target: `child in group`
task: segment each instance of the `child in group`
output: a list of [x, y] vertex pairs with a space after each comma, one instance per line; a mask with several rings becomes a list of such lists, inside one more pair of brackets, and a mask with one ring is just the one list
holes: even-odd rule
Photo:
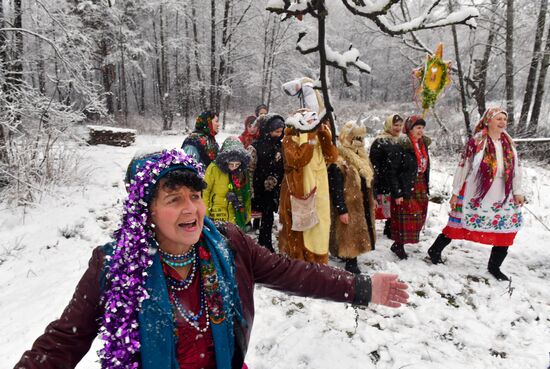
[[244, 230], [251, 217], [251, 183], [248, 170], [248, 166], [250, 161], [250, 156], [237, 137], [230, 136], [225, 140], [217, 157], [208, 167], [205, 174], [205, 180], [207, 184], [207, 188], [203, 191], [203, 197], [206, 207], [206, 215], [214, 220], [230, 222], [235, 224]]

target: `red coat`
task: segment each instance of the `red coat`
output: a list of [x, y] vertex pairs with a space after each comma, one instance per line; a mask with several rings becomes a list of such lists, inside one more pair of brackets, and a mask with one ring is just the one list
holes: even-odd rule
[[[370, 299], [370, 279], [362, 275], [356, 276], [341, 269], [318, 264], [312, 264], [277, 254], [273, 254], [246, 235], [233, 224], [225, 224], [220, 231], [227, 237], [230, 247], [235, 251], [236, 278], [244, 316], [249, 325], [236, 335], [236, 351], [233, 363], [235, 368], [241, 369], [248, 345], [254, 318], [254, 285], [258, 283], [270, 288], [296, 295], [366, 305]], [[25, 352], [15, 368], [40, 369], [74, 368], [87, 352], [99, 330], [99, 319], [102, 315], [100, 279], [102, 275], [104, 255], [102, 248], [98, 247], [94, 250], [87, 269], [77, 286], [73, 297], [59, 319], [49, 324], [44, 334], [35, 341], [31, 350]]]

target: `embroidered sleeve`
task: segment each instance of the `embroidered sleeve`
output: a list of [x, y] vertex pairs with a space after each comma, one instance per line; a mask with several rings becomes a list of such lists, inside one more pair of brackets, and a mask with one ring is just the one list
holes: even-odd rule
[[462, 154], [458, 165], [454, 175], [452, 189], [452, 194], [458, 196], [465, 182], [471, 168], [472, 163], [475, 152], [475, 142], [472, 137], [468, 142]]
[[512, 191], [513, 195], [524, 195], [522, 185], [523, 173], [523, 169], [519, 162], [519, 159], [516, 151], [514, 150], [515, 159], [514, 162], [515, 162], [514, 169], [514, 176], [512, 182]]

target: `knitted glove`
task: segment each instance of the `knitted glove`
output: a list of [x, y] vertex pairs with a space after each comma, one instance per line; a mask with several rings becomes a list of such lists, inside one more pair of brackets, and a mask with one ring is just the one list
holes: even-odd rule
[[272, 191], [276, 186], [278, 182], [276, 178], [272, 176], [268, 176], [264, 182], [264, 187], [266, 191]]
[[231, 191], [227, 193], [226, 197], [229, 202], [230, 202], [235, 209], [239, 209], [241, 206], [240, 202], [237, 195], [233, 192], [232, 193]]

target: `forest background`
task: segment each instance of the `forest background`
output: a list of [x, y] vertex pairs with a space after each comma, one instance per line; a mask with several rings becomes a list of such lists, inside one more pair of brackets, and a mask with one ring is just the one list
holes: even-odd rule
[[[549, 129], [550, 98], [544, 92], [550, 56], [548, 1], [480, 0], [365, 1], [361, 0], [270, 0], [153, 1], [89, 0], [1, 0], [0, 7], [0, 191], [17, 204], [33, 202], [44, 188], [68, 180], [78, 162], [70, 143], [85, 144], [77, 129], [88, 123], [134, 128], [141, 132], [182, 134], [193, 129], [195, 116], [204, 109], [220, 111], [223, 124], [243, 121], [259, 103], [267, 103], [271, 111], [286, 115], [298, 107], [298, 99], [284, 95], [280, 86], [286, 81], [305, 76], [316, 79], [320, 76], [320, 54], [298, 52], [297, 41], [304, 32], [315, 37], [320, 34], [317, 20], [305, 8], [323, 6], [326, 23], [323, 33], [326, 45], [340, 55], [349, 50], [355, 51], [364, 68], [326, 68], [326, 81], [337, 122], [361, 118], [374, 135], [385, 113], [396, 111], [406, 115], [421, 111], [415, 101], [416, 80], [411, 73], [441, 41], [445, 46], [444, 60], [452, 61], [451, 84], [430, 114], [431, 126], [443, 149], [457, 150], [488, 103], [502, 105], [510, 112], [510, 131], [517, 137], [543, 137]], [[365, 17], [358, 13], [377, 8], [384, 10], [383, 16]]]

